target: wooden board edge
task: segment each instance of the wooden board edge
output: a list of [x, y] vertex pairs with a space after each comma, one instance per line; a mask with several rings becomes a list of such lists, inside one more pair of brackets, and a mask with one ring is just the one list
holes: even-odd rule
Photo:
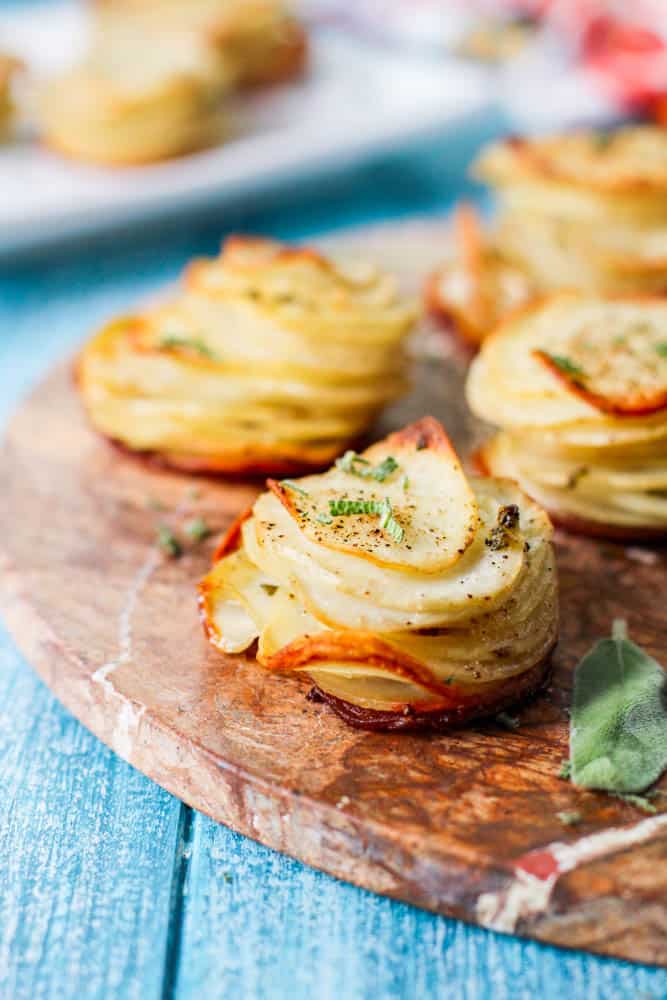
[[[275, 786], [235, 766], [224, 767], [203, 747], [182, 737], [121, 694], [109, 681], [105, 691], [104, 710], [98, 702], [100, 685], [86, 673], [78, 659], [51, 635], [48, 626], [15, 584], [11, 566], [0, 551], [0, 613], [20, 652], [66, 709], [107, 746], [178, 799], [238, 833], [344, 881], [373, 892], [500, 933], [536, 939], [544, 943], [632, 961], [667, 966], [667, 939], [654, 914], [646, 914], [639, 901], [615, 897], [579, 900], [577, 907], [558, 914], [558, 895], [567, 891], [567, 876], [543, 879], [495, 867], [471, 875], [471, 870], [455, 857], [416, 857], [376, 827], [370, 840], [368, 823], [361, 824], [346, 811]], [[611, 942], [587, 935], [586, 928], [604, 925], [603, 914], [613, 902], [616, 923], [627, 927], [627, 938]], [[80, 675], [81, 685], [70, 684], [72, 665]], [[667, 839], [667, 814], [662, 815], [662, 830]], [[188, 777], [197, 771], [197, 788]], [[585, 858], [577, 870], [595, 860]]]

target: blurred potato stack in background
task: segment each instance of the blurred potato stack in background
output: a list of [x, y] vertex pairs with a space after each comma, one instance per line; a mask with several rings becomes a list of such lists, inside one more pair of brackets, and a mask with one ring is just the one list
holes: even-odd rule
[[190, 152], [220, 142], [230, 130], [227, 97], [240, 88], [281, 81], [303, 70], [306, 57], [306, 35], [281, 0], [100, 0], [92, 6], [91, 42], [82, 61], [45, 85], [40, 110], [41, 125], [48, 145], [73, 157], [111, 165], [146, 163]]
[[584, 130], [531, 139], [510, 137], [485, 149], [473, 167], [474, 175], [489, 184], [497, 195], [498, 211], [494, 225], [486, 232], [472, 207], [460, 208], [455, 234], [455, 258], [430, 280], [429, 303], [470, 340], [477, 344], [510, 310], [537, 295], [567, 288], [597, 294], [662, 294], [667, 292], [667, 130], [654, 126], [631, 126], [612, 130]]

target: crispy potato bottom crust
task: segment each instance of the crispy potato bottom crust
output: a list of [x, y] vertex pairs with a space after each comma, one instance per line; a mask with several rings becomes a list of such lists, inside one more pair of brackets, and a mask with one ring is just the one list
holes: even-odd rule
[[343, 442], [338, 446], [297, 459], [293, 457], [282, 457], [274, 450], [256, 451], [247, 454], [231, 451], [208, 456], [134, 450], [118, 439], [102, 434], [111, 446], [134, 460], [154, 468], [184, 472], [191, 474], [240, 478], [263, 479], [269, 476], [287, 476], [307, 472], [317, 472], [327, 467], [349, 447], [354, 447], [358, 442]]
[[551, 650], [538, 664], [521, 674], [498, 683], [493, 693], [480, 703], [418, 711], [407, 705], [401, 711], [386, 711], [363, 708], [329, 694], [316, 686], [312, 689], [311, 698], [325, 702], [343, 721], [354, 727], [366, 730], [416, 732], [424, 731], [441, 732], [461, 727], [472, 721], [488, 718], [536, 694], [547, 682], [551, 673], [551, 654], [556, 644], [555, 639]]

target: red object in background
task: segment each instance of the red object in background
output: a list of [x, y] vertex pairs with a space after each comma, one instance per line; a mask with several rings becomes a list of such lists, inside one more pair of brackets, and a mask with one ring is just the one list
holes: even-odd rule
[[508, 5], [517, 13], [530, 13], [541, 17], [542, 22], [565, 40], [572, 49], [576, 58], [589, 72], [593, 82], [623, 111], [648, 114], [667, 125], [667, 5], [661, 0], [633, 0], [632, 5], [623, 0], [515, 0]]
[[602, 16], [593, 19], [583, 32], [581, 52], [584, 65], [594, 73], [611, 98], [629, 110], [639, 110], [650, 111], [659, 105], [667, 112], [667, 45], [661, 35], [647, 27], [618, 20], [610, 16]]

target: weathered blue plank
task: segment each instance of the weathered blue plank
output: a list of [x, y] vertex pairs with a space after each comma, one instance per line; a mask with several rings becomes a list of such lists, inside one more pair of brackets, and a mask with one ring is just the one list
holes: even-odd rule
[[663, 1000], [667, 995], [667, 972], [577, 954], [501, 936], [426, 913], [343, 884], [233, 834], [199, 814], [194, 824], [184, 898], [183, 938], [175, 994], [179, 1000], [224, 1000], [233, 996], [258, 1000], [405, 1000], [412, 997], [422, 1000], [559, 1000], [568, 995], [575, 1000]]
[[39, 1000], [43, 998], [134, 998], [146, 1000], [161, 997], [170, 919], [170, 897], [181, 804], [110, 752], [62, 708], [14, 652], [5, 632], [0, 633], [0, 892], [0, 996], [9, 1000]]

